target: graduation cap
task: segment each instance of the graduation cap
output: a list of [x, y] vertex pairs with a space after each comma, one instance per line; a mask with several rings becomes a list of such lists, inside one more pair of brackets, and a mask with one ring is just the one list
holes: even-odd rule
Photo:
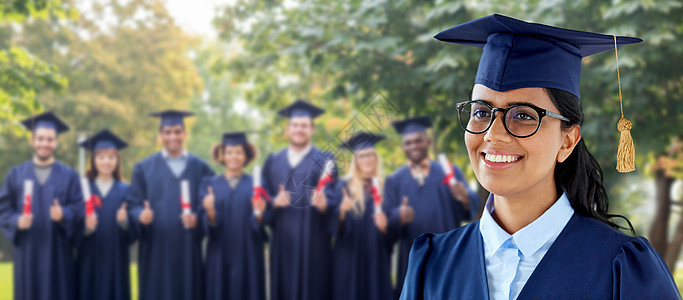
[[426, 116], [420, 116], [418, 117], [409, 118], [399, 121], [392, 122], [392, 124], [395, 129], [399, 134], [404, 135], [416, 132], [425, 132], [427, 128], [432, 128], [432, 123], [430, 118]]
[[22, 125], [26, 127], [29, 130], [34, 131], [39, 128], [47, 128], [55, 130], [57, 134], [70, 130], [68, 126], [52, 112], [46, 112], [21, 121]]
[[171, 126], [182, 125], [184, 128], [184, 118], [195, 115], [193, 113], [188, 111], [172, 110], [166, 110], [150, 113], [149, 116], [155, 117], [159, 117], [161, 120], [161, 127], [167, 126]]
[[350, 138], [339, 146], [354, 152], [364, 149], [373, 147], [379, 142], [385, 139], [385, 136], [361, 131], [355, 134]]
[[114, 149], [119, 150], [123, 149], [127, 147], [127, 143], [122, 140], [117, 136], [107, 129], [105, 129], [78, 144], [82, 147], [92, 152], [94, 152], [103, 149]]
[[[495, 14], [464, 23], [439, 33], [434, 38], [446, 42], [483, 47], [483, 51], [474, 84], [481, 84], [491, 89], [502, 92], [519, 88], [532, 87], [554, 88], [566, 91], [580, 98], [580, 78], [582, 58], [611, 49], [615, 50], [620, 103], [622, 102], [618, 63], [617, 46], [642, 42], [640, 38], [609, 35], [573, 30], [534, 23], [530, 23], [505, 16]], [[628, 172], [635, 170], [635, 151], [630, 133], [631, 122], [624, 118], [623, 105], [621, 105], [621, 118], [616, 127], [621, 133], [617, 157], [617, 171]]]
[[580, 82], [581, 58], [615, 48], [615, 38], [618, 45], [642, 42], [639, 38], [608, 35], [567, 29], [534, 23], [530, 23], [501, 15], [495, 14], [467, 22], [439, 33], [434, 38], [445, 42], [484, 47], [474, 84], [481, 84], [498, 92], [527, 87], [540, 87], [561, 89], [580, 97]]
[[293, 103], [286, 107], [278, 111], [279, 115], [289, 118], [300, 117], [304, 116], [313, 119], [325, 112], [326, 111], [300, 99], [298, 99]]
[[246, 132], [244, 131], [234, 131], [232, 132], [227, 132], [223, 133], [222, 138], [222, 144], [223, 146], [227, 146], [246, 145], [247, 143]]

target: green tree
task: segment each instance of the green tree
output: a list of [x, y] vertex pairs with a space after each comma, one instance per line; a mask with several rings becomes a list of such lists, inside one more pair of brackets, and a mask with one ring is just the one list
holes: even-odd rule
[[647, 42], [622, 48], [619, 59], [626, 117], [634, 123], [632, 131], [637, 150], [637, 172], [624, 176], [614, 170], [618, 136], [616, 124], [620, 117], [614, 52], [608, 51], [583, 60], [582, 98], [586, 121], [582, 127], [582, 132], [588, 146], [604, 168], [607, 187], [617, 210], [628, 191], [622, 186], [635, 179], [654, 178], [657, 183], [658, 212], [650, 233], [653, 244], [672, 267], [678, 256], [677, 250], [667, 256], [667, 243], [670, 179], [654, 164], [659, 158], [667, 156], [672, 137], [680, 137], [683, 126], [683, 102], [679, 101], [683, 91], [681, 20], [683, 10], [679, 1], [626, 0], [611, 2], [553, 0], [549, 1], [516, 1], [486, 0], [473, 2], [455, 1], [320, 1], [316, 0], [288, 2], [242, 0], [224, 7], [215, 22], [223, 40], [240, 46], [239, 51], [216, 65], [236, 75], [236, 80], [253, 85], [244, 95], [256, 107], [271, 109], [298, 95], [311, 95], [320, 103], [340, 109], [348, 103], [357, 109], [374, 93], [381, 91], [407, 115], [429, 114], [436, 120], [435, 150], [458, 153], [458, 163], [467, 162], [462, 141], [463, 133], [455, 121], [455, 104], [469, 97], [481, 50], [471, 47], [449, 45], [433, 40], [433, 35], [452, 26], [495, 12], [546, 24], [612, 34], [640, 36]]

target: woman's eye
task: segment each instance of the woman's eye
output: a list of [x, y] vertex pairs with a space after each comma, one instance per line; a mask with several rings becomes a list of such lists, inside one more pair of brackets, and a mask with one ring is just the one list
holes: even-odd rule
[[473, 116], [477, 118], [485, 118], [490, 116], [490, 112], [486, 110], [476, 110], [473, 112]]
[[536, 119], [534, 116], [524, 113], [518, 113], [514, 115], [514, 118], [520, 120], [528, 121], [532, 121]]

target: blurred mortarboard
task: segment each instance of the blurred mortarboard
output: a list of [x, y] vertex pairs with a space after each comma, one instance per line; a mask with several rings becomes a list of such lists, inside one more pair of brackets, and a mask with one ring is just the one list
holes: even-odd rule
[[173, 126], [180, 125], [184, 126], [184, 118], [195, 115], [193, 113], [188, 111], [172, 110], [166, 110], [150, 113], [149, 115], [153, 117], [157, 117], [161, 119], [160, 127], [169, 126]]
[[45, 112], [45, 113], [37, 115], [20, 122], [28, 129], [34, 131], [39, 128], [47, 128], [55, 130], [57, 134], [70, 130], [68, 126], [52, 112]]
[[425, 132], [427, 128], [432, 127], [432, 123], [430, 118], [426, 116], [420, 116], [418, 117], [408, 118], [403, 120], [392, 122], [393, 126], [398, 133], [402, 135], [408, 134], [416, 132]]
[[226, 132], [222, 134], [222, 145], [224, 146], [228, 146], [245, 145], [247, 144], [247, 140], [246, 133], [248, 132], [242, 131], [235, 131], [231, 132]]
[[79, 144], [82, 147], [92, 152], [103, 149], [114, 149], [119, 150], [123, 149], [127, 147], [127, 143], [107, 129], [104, 129]]
[[[497, 91], [505, 91], [527, 87], [540, 87], [561, 89], [580, 97], [580, 84], [581, 58], [615, 48], [614, 36], [555, 27], [542, 24], [530, 23], [501, 15], [495, 14], [464, 23], [439, 33], [434, 38], [445, 42], [484, 47], [474, 84], [480, 84]], [[620, 45], [642, 42], [639, 38], [618, 36], [616, 41]]]
[[293, 103], [286, 107], [278, 111], [279, 115], [289, 118], [298, 117], [304, 116], [313, 119], [325, 112], [326, 111], [300, 99], [298, 99]]
[[353, 152], [368, 148], [372, 148], [379, 142], [385, 138], [385, 136], [361, 131], [362, 132], [358, 132], [346, 141], [340, 145], [341, 148], [345, 148]]

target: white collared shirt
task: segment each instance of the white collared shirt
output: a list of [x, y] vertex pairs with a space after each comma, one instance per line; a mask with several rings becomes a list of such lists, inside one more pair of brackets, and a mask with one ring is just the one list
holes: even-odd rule
[[288, 147], [287, 151], [287, 155], [288, 161], [291, 167], [295, 168], [311, 150], [312, 146], [310, 143], [306, 148], [301, 151], [296, 152], [298, 151], [293, 150], [291, 146]]
[[162, 156], [165, 160], [173, 173], [176, 177], [180, 177], [187, 164], [188, 154], [187, 150], [183, 149], [182, 153], [177, 157], [171, 157], [169, 153], [164, 148], [161, 151]]
[[489, 195], [479, 226], [484, 243], [484, 251], [489, 294], [490, 299], [495, 300], [506, 299], [516, 299], [535, 269], [566, 225], [574, 213], [566, 194], [564, 192], [560, 197], [545, 213], [528, 225], [511, 235], [501, 228], [491, 216], [494, 210], [494, 194]]

